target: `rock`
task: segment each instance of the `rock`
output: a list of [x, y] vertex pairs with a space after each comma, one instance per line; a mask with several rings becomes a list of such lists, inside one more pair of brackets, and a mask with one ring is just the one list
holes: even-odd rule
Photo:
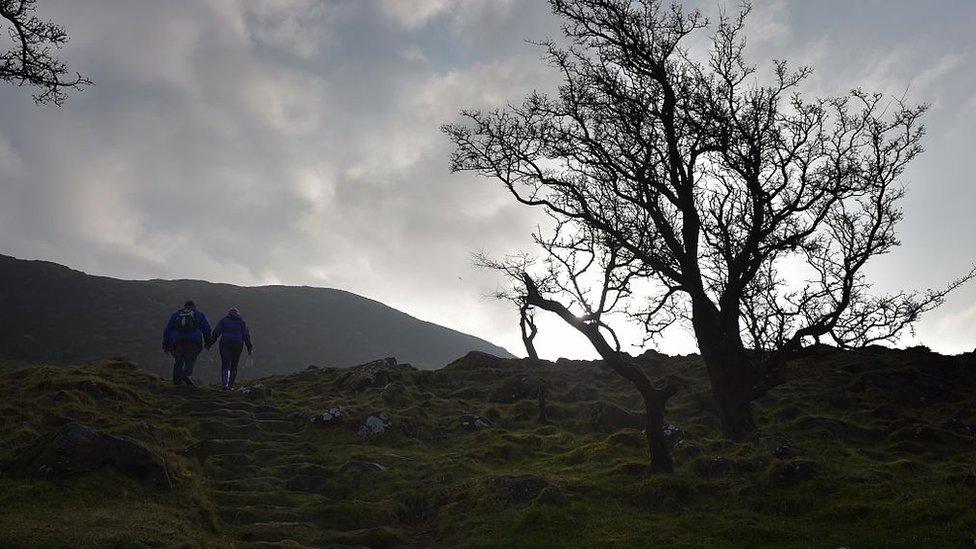
[[693, 468], [698, 475], [707, 478], [713, 478], [724, 475], [732, 470], [732, 462], [727, 458], [720, 456], [712, 456], [698, 459], [693, 463]]
[[525, 503], [534, 499], [545, 489], [552, 485], [544, 478], [531, 474], [522, 475], [501, 475], [490, 478], [488, 482], [489, 489], [496, 494], [507, 504]]
[[664, 436], [672, 446], [677, 446], [685, 440], [686, 434], [682, 429], [675, 425], [669, 423], [664, 425], [663, 432]]
[[643, 415], [628, 411], [614, 404], [603, 401], [593, 403], [589, 406], [586, 413], [589, 423], [594, 430], [601, 432], [612, 432], [626, 428], [643, 430], [645, 426], [645, 419]]
[[381, 392], [381, 397], [387, 404], [401, 404], [407, 402], [407, 389], [403, 382], [395, 381], [386, 385]]
[[312, 423], [319, 426], [330, 426], [342, 423], [345, 419], [346, 415], [341, 406], [334, 406], [325, 411], [315, 415], [311, 419]]
[[255, 384], [251, 385], [243, 385], [237, 389], [240, 393], [250, 399], [261, 400], [265, 399], [270, 394], [270, 390], [263, 384]]
[[467, 431], [475, 431], [492, 427], [492, 423], [488, 420], [478, 415], [470, 414], [465, 414], [459, 417], [460, 426]]
[[360, 438], [367, 439], [383, 434], [391, 427], [392, 423], [388, 415], [384, 412], [377, 412], [369, 415], [358, 429], [357, 433]]
[[341, 466], [340, 471], [341, 472], [357, 471], [361, 473], [379, 472], [386, 471], [388, 468], [378, 463], [360, 460], [350, 460]]
[[492, 391], [487, 400], [492, 403], [511, 404], [523, 399], [538, 398], [544, 387], [542, 380], [532, 376], [524, 374], [519, 374], [508, 379], [499, 387]]
[[70, 423], [59, 430], [41, 438], [17, 457], [9, 468], [31, 476], [58, 479], [110, 467], [122, 473], [150, 483], [158, 488], [171, 489], [172, 484], [163, 459], [137, 441], [130, 438], [110, 435], [76, 423]]
[[340, 386], [357, 391], [362, 391], [370, 387], [380, 387], [385, 386], [394, 381], [402, 380], [402, 373], [398, 367], [396, 358], [389, 357], [384, 359], [374, 361], [353, 368], [336, 381]]

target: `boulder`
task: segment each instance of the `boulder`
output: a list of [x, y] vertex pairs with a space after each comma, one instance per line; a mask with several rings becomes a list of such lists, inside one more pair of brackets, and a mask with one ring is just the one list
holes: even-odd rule
[[645, 426], [645, 419], [643, 415], [632, 412], [614, 404], [602, 401], [592, 403], [587, 409], [586, 416], [591, 427], [595, 430], [601, 432], [614, 432], [621, 429], [628, 428], [632, 429], [643, 430]]
[[371, 387], [383, 387], [394, 381], [400, 381], [403, 377], [398, 365], [396, 358], [389, 357], [361, 365], [351, 369], [337, 380], [339, 386], [356, 391], [362, 391]]
[[325, 411], [312, 416], [311, 421], [315, 425], [324, 427], [336, 425], [342, 423], [345, 419], [346, 415], [341, 406], [334, 406]]
[[493, 390], [489, 396], [488, 401], [492, 403], [511, 404], [523, 399], [538, 398], [541, 393], [544, 389], [544, 383], [541, 379], [525, 374], [519, 374], [509, 378], [499, 387]]
[[368, 415], [357, 431], [358, 436], [363, 439], [371, 438], [383, 434], [389, 430], [392, 425], [390, 418], [385, 412], [378, 412]]
[[27, 475], [55, 479], [63, 478], [109, 467], [162, 489], [172, 489], [172, 483], [162, 458], [137, 441], [127, 437], [110, 435], [76, 423], [70, 423], [59, 430], [43, 437], [16, 457], [9, 468]]
[[488, 420], [478, 415], [470, 414], [465, 414], [459, 417], [460, 426], [465, 430], [470, 431], [475, 431], [490, 428], [493, 424]]
[[549, 482], [543, 478], [532, 474], [524, 474], [522, 475], [502, 475], [491, 477], [488, 482], [488, 488], [504, 502], [509, 505], [523, 503], [531, 501], [538, 497], [543, 490], [551, 486]]

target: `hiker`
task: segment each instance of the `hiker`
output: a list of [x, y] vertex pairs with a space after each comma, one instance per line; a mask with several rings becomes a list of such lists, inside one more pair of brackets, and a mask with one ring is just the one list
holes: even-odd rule
[[208, 348], [220, 338], [219, 350], [221, 358], [221, 376], [222, 390], [231, 390], [236, 379], [239, 360], [245, 345], [249, 355], [253, 352], [253, 348], [248, 327], [245, 320], [241, 317], [238, 308], [231, 308], [226, 316], [217, 323], [208, 344]]
[[174, 358], [173, 377], [173, 382], [177, 385], [185, 384], [193, 386], [192, 376], [194, 365], [198, 356], [211, 337], [211, 327], [205, 315], [196, 309], [194, 301], [187, 301], [182, 308], [172, 314], [163, 332], [163, 353], [171, 354]]

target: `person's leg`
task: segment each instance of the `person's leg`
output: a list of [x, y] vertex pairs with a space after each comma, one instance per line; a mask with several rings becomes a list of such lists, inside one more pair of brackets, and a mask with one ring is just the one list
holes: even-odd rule
[[191, 378], [196, 360], [202, 350], [202, 346], [198, 342], [190, 341], [184, 341], [184, 366], [183, 366], [184, 382], [192, 386], [196, 385]]
[[221, 363], [221, 379], [222, 389], [225, 390], [229, 389], [231, 376], [230, 371], [231, 357], [227, 347], [224, 341], [221, 341], [219, 348]]
[[173, 371], [173, 383], [176, 385], [181, 385], [184, 379], [183, 370], [184, 357], [183, 356], [182, 347], [178, 341], [173, 347], [172, 352], [174, 360]]
[[220, 345], [220, 350], [222, 365], [222, 371], [225, 372], [226, 386], [227, 389], [232, 388], [236, 377], [237, 364], [239, 359], [242, 346], [242, 343], [222, 339]]
[[229, 387], [233, 388], [236, 378], [238, 370], [239, 361], [243, 348], [243, 342], [238, 342], [231, 345], [231, 359], [230, 376]]

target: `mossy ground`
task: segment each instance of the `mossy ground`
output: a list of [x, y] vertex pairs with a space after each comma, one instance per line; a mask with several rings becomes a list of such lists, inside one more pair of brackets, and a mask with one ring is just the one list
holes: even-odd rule
[[[856, 353], [828, 352], [790, 364], [789, 381], [756, 404], [756, 414], [763, 436], [738, 444], [721, 438], [698, 357], [652, 359], [646, 366], [653, 375], [669, 375], [682, 389], [668, 407], [667, 420], [682, 429], [684, 439], [674, 449], [677, 473], [667, 476], [649, 474], [642, 435], [637, 430], [597, 431], [588, 414], [592, 401], [602, 400], [638, 411], [639, 399], [627, 383], [591, 364], [463, 361], [433, 373], [399, 367], [404, 394], [384, 397], [382, 386], [356, 391], [345, 387], [343, 369], [316, 369], [258, 380], [268, 394], [223, 393], [211, 388], [182, 388], [120, 360], [80, 367], [4, 365], [0, 370], [0, 464], [51, 430], [71, 421], [139, 440], [165, 458], [176, 489], [161, 492], [109, 469], [58, 481], [0, 474], [0, 546], [200, 546], [545, 547], [962, 547], [976, 538], [976, 398], [972, 357], [950, 358], [924, 352], [875, 349]], [[548, 380], [550, 421], [541, 423], [533, 399], [507, 404], [488, 403], [487, 394], [518, 373]], [[549, 487], [516, 502], [500, 493], [493, 479], [527, 473], [543, 478]], [[355, 431], [366, 414], [387, 411], [393, 422], [392, 431], [364, 442]], [[313, 425], [309, 417], [339, 404], [349, 419], [331, 428]], [[493, 427], [471, 433], [460, 427], [460, 415], [476, 413], [492, 420]], [[386, 470], [362, 471], [343, 466], [352, 461], [377, 462]], [[593, 390], [581, 402], [579, 387]]]

